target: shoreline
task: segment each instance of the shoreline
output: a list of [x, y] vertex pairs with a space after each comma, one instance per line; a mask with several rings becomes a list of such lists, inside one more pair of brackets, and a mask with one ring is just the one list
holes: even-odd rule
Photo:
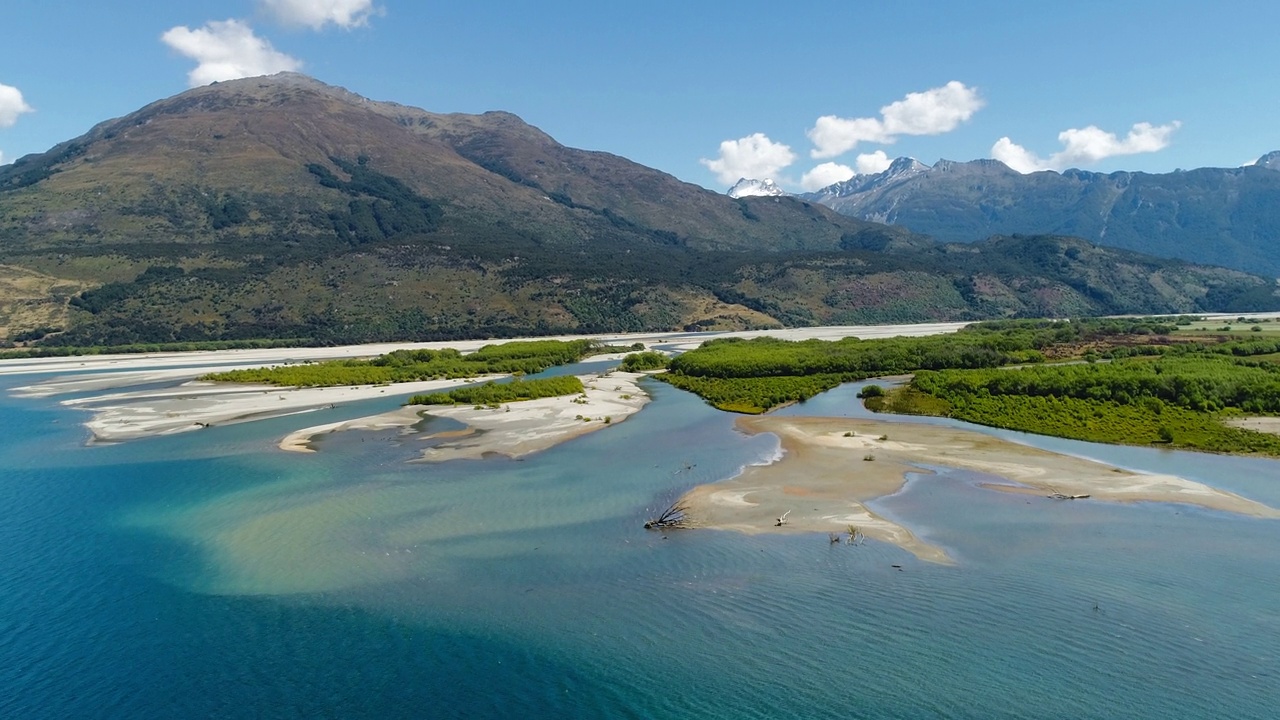
[[[67, 395], [86, 395], [59, 401], [65, 406], [92, 411], [95, 416], [83, 423], [92, 435], [90, 443], [118, 442], [320, 410], [342, 403], [391, 395], [409, 395], [448, 389], [457, 385], [506, 377], [497, 374], [469, 380], [431, 381], [374, 386], [306, 388], [202, 382], [198, 377], [214, 371], [328, 360], [371, 357], [402, 349], [457, 349], [465, 354], [486, 345], [529, 340], [563, 340], [594, 339], [610, 345], [644, 343], [649, 350], [657, 346], [688, 349], [714, 337], [777, 337], [787, 339], [907, 336], [919, 336], [955, 332], [969, 322], [891, 325], [827, 326], [708, 333], [684, 332], [546, 336], [475, 340], [367, 344], [332, 347], [249, 349], [78, 356], [0, 360], [0, 377], [38, 376], [27, 384], [8, 388], [12, 396], [44, 399]], [[612, 355], [586, 359], [608, 362]], [[130, 389], [149, 385], [163, 386], [143, 390]]]
[[[206, 369], [195, 372], [192, 377], [229, 365], [256, 367], [281, 363], [370, 357], [401, 349], [432, 349], [453, 348], [466, 353], [485, 345], [518, 341], [595, 339], [608, 344], [643, 342], [647, 345], [662, 344], [687, 349], [713, 338], [736, 337], [740, 338], [771, 337], [790, 340], [819, 339], [833, 340], [853, 336], [865, 339], [904, 336], [913, 337], [951, 333], [977, 321], [938, 321], [919, 323], [868, 325], [837, 325], [732, 331], [692, 332], [679, 331], [636, 333], [577, 334], [417, 342], [389, 342], [323, 347], [298, 346], [274, 348], [148, 352], [0, 359], [0, 376], [172, 368], [199, 366]], [[1233, 320], [1238, 317], [1280, 319], [1280, 313], [1201, 313], [1208, 322]], [[1173, 314], [1153, 317], [1179, 317]]]
[[562, 396], [507, 403], [495, 408], [471, 406], [405, 406], [386, 413], [300, 429], [283, 438], [277, 446], [282, 450], [292, 452], [317, 452], [310, 444], [320, 436], [343, 431], [400, 429], [403, 435], [415, 435], [413, 427], [425, 417], [447, 417], [466, 425], [466, 429], [431, 433], [416, 433], [416, 439], [422, 441], [438, 440], [443, 441], [424, 449], [417, 462], [442, 462], [461, 459], [481, 459], [495, 455], [518, 458], [550, 448], [582, 435], [601, 430], [623, 421], [643, 408], [651, 398], [637, 383], [645, 374], [615, 371], [607, 373], [580, 375], [586, 395]]
[[862, 338], [935, 335], [955, 332], [971, 322], [936, 322], [908, 324], [824, 326], [719, 332], [685, 332], [621, 333], [539, 336], [422, 342], [395, 342], [324, 347], [212, 350], [65, 356], [0, 360], [0, 376], [59, 373], [68, 374], [106, 371], [172, 369], [192, 367], [191, 378], [230, 365], [257, 367], [285, 363], [371, 357], [402, 349], [437, 349], [452, 348], [464, 353], [473, 351], [485, 345], [534, 340], [572, 340], [593, 339], [609, 345], [631, 344], [642, 341], [647, 347], [658, 344], [693, 347], [708, 339], [720, 337], [740, 337], [746, 339], [764, 336], [786, 339], [839, 339], [851, 336]]
[[[1089, 459], [1042, 450], [971, 431], [932, 425], [886, 422], [867, 419], [751, 416], [738, 419], [735, 426], [747, 434], [773, 433], [779, 437], [784, 457], [767, 465], [749, 466], [733, 478], [695, 487], [681, 497], [688, 527], [729, 530], [753, 534], [769, 532], [846, 532], [851, 525], [868, 538], [892, 543], [929, 562], [952, 563], [947, 551], [915, 535], [908, 527], [878, 515], [866, 503], [897, 493], [907, 484], [907, 474], [928, 475], [922, 464], [981, 472], [1005, 481], [978, 482], [980, 489], [1045, 497], [1087, 495], [1092, 502], [1171, 502], [1262, 518], [1280, 518], [1280, 510], [1222, 490], [1176, 476], [1133, 472]], [[787, 512], [785, 525], [776, 523]]]

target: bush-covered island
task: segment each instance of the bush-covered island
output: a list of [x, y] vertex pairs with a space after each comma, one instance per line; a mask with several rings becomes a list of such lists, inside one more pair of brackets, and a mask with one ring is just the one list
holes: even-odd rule
[[1280, 436], [1233, 427], [1227, 421], [1247, 415], [1280, 415], [1280, 363], [1212, 352], [1176, 353], [1162, 357], [1117, 359], [1107, 363], [1044, 366], [1013, 369], [921, 371], [906, 386], [892, 390], [883, 397], [867, 399], [868, 409], [945, 416], [985, 425], [1096, 442], [1142, 445], [1161, 444], [1171, 447], [1218, 452], [1280, 454]]
[[697, 394], [719, 409], [756, 415], [783, 404], [802, 401], [843, 383], [874, 377], [905, 374], [923, 369], [992, 368], [1015, 364], [1038, 363], [1075, 352], [1079, 348], [1105, 345], [1119, 347], [1138, 338], [1167, 340], [1176, 326], [1167, 321], [1087, 319], [1070, 322], [1038, 321], [998, 321], [973, 325], [951, 335], [863, 340], [848, 338], [837, 341], [808, 340], [795, 342], [764, 337], [746, 341], [737, 338], [715, 339], [670, 360], [670, 372], [657, 377], [666, 382]]
[[863, 393], [869, 408], [879, 411], [946, 416], [986, 425], [1099, 442], [1146, 445], [1155, 444], [1199, 450], [1280, 455], [1280, 436], [1235, 427], [1225, 422], [1246, 415], [1280, 415], [1280, 340], [1194, 334], [1176, 330], [1173, 322], [1152, 319], [1122, 320], [1082, 319], [1069, 322], [1009, 321], [977, 324], [952, 335], [892, 339], [790, 342], [763, 338], [754, 340], [718, 339], [673, 359], [663, 381], [696, 393], [721, 410], [757, 414], [786, 403], [802, 401], [844, 382], [882, 376], [915, 374], [909, 384], [886, 392], [878, 388]]

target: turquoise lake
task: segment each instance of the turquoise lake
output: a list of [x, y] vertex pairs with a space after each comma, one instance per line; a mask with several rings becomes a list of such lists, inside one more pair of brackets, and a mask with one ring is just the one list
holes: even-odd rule
[[[949, 550], [956, 566], [929, 565], [888, 544], [829, 545], [826, 535], [749, 536], [713, 531], [645, 532], [642, 521], [694, 485], [726, 478], [777, 453], [774, 438], [736, 433], [733, 418], [672, 387], [647, 381], [654, 402], [628, 421], [525, 459], [412, 464], [419, 447], [390, 433], [347, 433], [322, 440], [320, 453], [299, 455], [277, 451], [278, 438], [315, 420], [300, 415], [116, 445], [87, 446], [83, 412], [7, 394], [18, 378], [0, 394], [0, 718], [485, 718], [1275, 718], [1280, 708], [1280, 523], [1168, 504], [1066, 502], [983, 490], [981, 474], [948, 470], [912, 477], [903, 491], [872, 506]], [[986, 430], [1025, 443], [1145, 471], [1179, 474], [1280, 508], [1280, 461], [1103, 446]], [[843, 387], [781, 413], [860, 416], [855, 385]], [[391, 409], [393, 398], [343, 406], [334, 420]]]

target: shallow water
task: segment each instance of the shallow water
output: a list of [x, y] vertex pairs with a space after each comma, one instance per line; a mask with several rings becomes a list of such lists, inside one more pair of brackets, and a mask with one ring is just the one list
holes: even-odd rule
[[[1280, 523], [1166, 504], [1065, 503], [980, 489], [984, 475], [954, 470], [912, 477], [902, 492], [873, 505], [951, 552], [957, 566], [929, 565], [888, 544], [829, 545], [824, 535], [746, 537], [725, 532], [646, 532], [640, 523], [691, 486], [723, 478], [776, 453], [776, 440], [736, 433], [732, 418], [665, 384], [648, 382], [655, 401], [630, 420], [526, 459], [410, 464], [419, 447], [393, 433], [343, 433], [309, 456], [277, 452], [275, 442], [289, 431], [318, 422], [314, 413], [114, 446], [84, 447], [83, 414], [44, 400], [0, 399], [0, 637], [0, 716], [9, 717], [921, 717], [1272, 717], [1280, 695]], [[1280, 462], [1097, 445], [989, 431], [1022, 442], [1148, 471], [1181, 474], [1280, 507]], [[781, 411], [790, 414], [860, 415], [854, 385]], [[398, 399], [384, 398], [326, 411], [325, 422], [388, 410]]]

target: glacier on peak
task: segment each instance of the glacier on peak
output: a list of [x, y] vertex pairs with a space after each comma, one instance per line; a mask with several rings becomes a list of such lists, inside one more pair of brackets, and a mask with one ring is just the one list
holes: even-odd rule
[[728, 197], [737, 198], [755, 196], [783, 196], [788, 194], [777, 186], [772, 179], [767, 178], [762, 180], [755, 179], [741, 178], [736, 184], [727, 191]]

